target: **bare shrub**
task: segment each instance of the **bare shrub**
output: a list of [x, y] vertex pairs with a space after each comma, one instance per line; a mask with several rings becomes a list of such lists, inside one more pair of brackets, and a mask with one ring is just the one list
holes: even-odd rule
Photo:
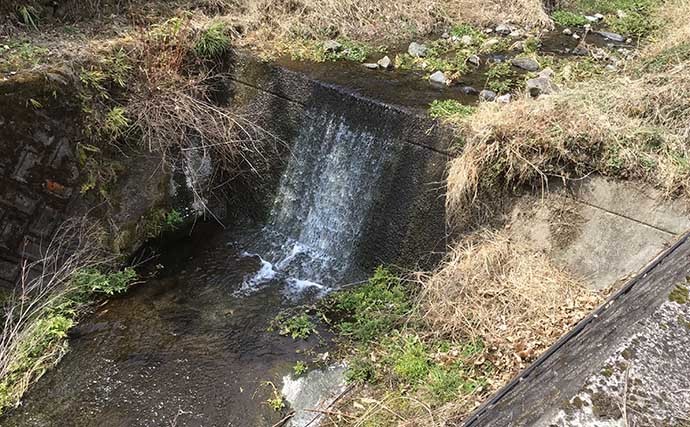
[[[78, 218], [63, 224], [42, 252], [41, 258], [33, 262], [23, 262], [21, 270], [21, 276], [13, 293], [5, 305], [3, 315], [3, 326], [0, 332], [0, 408], [16, 403], [31, 383], [37, 379], [63, 356], [66, 350], [66, 345], [59, 335], [71, 325], [70, 320], [53, 312], [77, 291], [77, 285], [72, 279], [78, 271], [103, 265], [111, 260], [100, 245], [103, 237], [102, 229], [98, 226], [89, 224], [85, 218]], [[74, 306], [77, 311], [85, 307]]]

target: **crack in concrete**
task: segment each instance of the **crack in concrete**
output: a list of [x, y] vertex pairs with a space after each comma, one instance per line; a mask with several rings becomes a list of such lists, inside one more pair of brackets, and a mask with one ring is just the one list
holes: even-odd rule
[[595, 205], [591, 203], [580, 199], [576, 197], [571, 195], [565, 196], [576, 202], [592, 208], [600, 210], [607, 213], [624, 219], [670, 235], [671, 237], [680, 234], [663, 228], [631, 217], [611, 210], [600, 206]]

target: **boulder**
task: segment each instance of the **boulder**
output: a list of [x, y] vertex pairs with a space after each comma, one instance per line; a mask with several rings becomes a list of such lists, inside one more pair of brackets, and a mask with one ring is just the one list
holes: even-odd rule
[[526, 90], [529, 95], [533, 97], [537, 97], [541, 95], [547, 95], [552, 93], [558, 91], [558, 87], [553, 83], [551, 79], [554, 73], [552, 69], [546, 67], [543, 71], [539, 73], [538, 77], [528, 80], [526, 84]]
[[424, 44], [422, 44], [415, 42], [411, 42], [408, 48], [408, 54], [412, 56], [413, 57], [425, 57], [428, 49]]
[[463, 86], [461, 89], [462, 93], [466, 95], [479, 95], [480, 91], [475, 88], [471, 86]]
[[504, 35], [508, 35], [513, 31], [512, 27], [506, 24], [499, 24], [494, 30], [497, 34]]
[[540, 69], [539, 63], [535, 60], [531, 58], [515, 58], [511, 60], [511, 64], [516, 67], [532, 72], [537, 71]]
[[511, 94], [503, 94], [505, 95], [498, 96], [495, 98], [495, 102], [505, 104], [510, 103], [512, 97]]
[[484, 89], [479, 94], [480, 99], [490, 102], [495, 100], [497, 95], [495, 92], [490, 90]]
[[378, 66], [385, 70], [392, 68], [392, 64], [393, 66], [391, 59], [387, 56], [385, 56], [382, 58], [377, 62]]
[[442, 85], [447, 85], [449, 81], [448, 80], [444, 73], [440, 71], [436, 71], [429, 77], [429, 81], [433, 84]]
[[324, 51], [329, 52], [337, 52], [341, 50], [342, 48], [342, 44], [335, 40], [329, 40], [325, 42], [324, 41], [323, 47]]

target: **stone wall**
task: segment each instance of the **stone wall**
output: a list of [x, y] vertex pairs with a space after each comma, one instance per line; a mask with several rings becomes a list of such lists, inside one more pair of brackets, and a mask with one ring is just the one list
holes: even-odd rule
[[59, 72], [28, 73], [0, 81], [0, 287], [12, 287], [19, 273], [21, 258], [32, 260], [40, 255], [40, 248], [45, 245], [57, 226], [63, 221], [66, 210], [75, 193], [78, 176], [78, 171], [72, 148], [80, 133], [78, 127], [79, 108], [75, 103], [74, 86], [69, 84], [69, 77]]

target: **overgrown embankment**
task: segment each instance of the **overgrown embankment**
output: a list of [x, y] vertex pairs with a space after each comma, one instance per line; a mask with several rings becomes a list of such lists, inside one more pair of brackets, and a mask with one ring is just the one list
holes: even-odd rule
[[[436, 271], [409, 282], [380, 269], [365, 286], [333, 297], [330, 307], [336, 307], [335, 325], [350, 351], [348, 380], [359, 385], [329, 413], [333, 425], [443, 425], [459, 421], [492, 392], [502, 386], [603, 300], [604, 293], [586, 289], [580, 280], [543, 254], [524, 244], [500, 224], [497, 230], [482, 230], [464, 236], [451, 250], [445, 263]], [[641, 37], [640, 53], [624, 62], [616, 73], [587, 73], [559, 81], [560, 90], [534, 98], [528, 94], [507, 103], [484, 102], [472, 110], [453, 102], [440, 101], [431, 105], [431, 113], [457, 126], [460, 149], [449, 170], [447, 204], [451, 223], [476, 226], [478, 218], [492, 217], [496, 212], [486, 212], [496, 194], [511, 195], [525, 188], [546, 189], [551, 178], [568, 181], [596, 173], [620, 179], [639, 179], [664, 190], [666, 196], [687, 199], [690, 170], [688, 45], [690, 31], [687, 1], [615, 3], [628, 12], [619, 13], [608, 4], [604, 11], [620, 30]], [[593, 13], [592, 3], [567, 4], [555, 18], [571, 17], [583, 26], [584, 13]]]
[[[223, 208], [224, 193], [229, 187], [259, 180], [281, 146], [279, 141], [234, 112], [228, 104], [229, 96], [218, 83], [232, 70], [231, 29], [225, 23], [213, 21], [202, 27], [193, 27], [188, 19], [174, 18], [146, 28], [138, 37], [122, 38], [93, 50], [85, 58], [61, 63], [65, 83], [76, 87], [72, 98], [62, 101], [77, 105], [77, 115], [83, 128], [76, 130], [63, 148], [76, 163], [75, 185], [65, 213], [80, 218], [62, 226], [49, 245], [39, 241], [38, 252], [22, 262], [15, 289], [5, 302], [2, 317], [4, 325], [0, 341], [0, 410], [18, 404], [27, 387], [60, 359], [67, 349], [66, 333], [95, 302], [125, 290], [136, 277], [132, 269], [116, 269], [146, 240], [207, 214], [214, 216], [214, 207]], [[44, 98], [19, 91], [13, 94], [12, 102], [26, 104], [39, 120], [27, 134], [41, 132], [40, 120], [50, 120], [54, 111], [43, 108]], [[45, 186], [54, 191], [64, 185], [50, 180]], [[35, 75], [45, 76], [45, 85], [50, 81], [50, 72], [41, 69]], [[22, 75], [9, 74], [10, 79], [21, 79]], [[46, 135], [44, 140], [52, 142], [53, 135]]]

